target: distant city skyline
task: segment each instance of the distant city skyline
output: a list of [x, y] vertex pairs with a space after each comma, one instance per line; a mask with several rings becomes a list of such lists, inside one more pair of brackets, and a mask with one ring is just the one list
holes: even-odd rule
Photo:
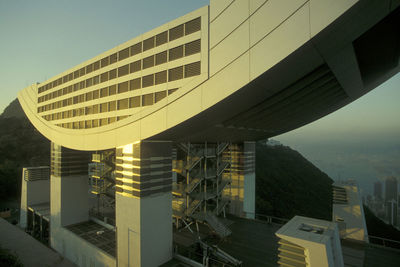
[[339, 110], [307, 125], [273, 138], [301, 152], [305, 157], [335, 180], [352, 178], [358, 181], [363, 192], [373, 194], [373, 183], [379, 180], [383, 182], [389, 176], [400, 177], [400, 121], [398, 117], [400, 110], [398, 103], [400, 99], [400, 74], [398, 74], [362, 97]]

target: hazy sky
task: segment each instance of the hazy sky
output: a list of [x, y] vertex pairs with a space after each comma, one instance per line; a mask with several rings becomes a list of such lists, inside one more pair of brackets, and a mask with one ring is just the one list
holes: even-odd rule
[[[198, 8], [208, 4], [209, 0], [170, 0], [122, 1], [100, 0], [93, 1], [51, 0], [24, 1], [18, 0], [0, 0], [0, 93], [0, 113], [17, 96], [17, 92], [35, 82], [42, 82], [51, 77], [122, 43], [140, 34]], [[389, 148], [400, 147], [400, 74], [358, 100], [330, 115], [306, 126], [275, 138], [298, 150], [325, 171], [330, 172], [325, 166], [330, 159], [328, 155], [323, 156], [323, 152], [335, 151], [334, 155], [340, 158], [342, 163], [349, 148], [359, 148], [385, 145]]]

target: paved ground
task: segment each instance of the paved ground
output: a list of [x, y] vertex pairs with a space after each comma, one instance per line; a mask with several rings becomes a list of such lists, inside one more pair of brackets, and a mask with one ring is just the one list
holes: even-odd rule
[[32, 237], [21, 230], [17, 227], [9, 223], [5, 220], [0, 218], [0, 246], [13, 252], [17, 255], [25, 267], [36, 267], [40, 266], [47, 267], [71, 267], [76, 266], [53, 250], [47, 247]]
[[[242, 262], [244, 267], [250, 266], [269, 267], [274, 267], [278, 266], [277, 262], [278, 258], [277, 256], [278, 240], [274, 233], [281, 227], [279, 225], [271, 224], [254, 220], [250, 220], [228, 215], [228, 216], [224, 223], [232, 230], [232, 235], [222, 240], [209, 236], [207, 239], [207, 234], [211, 234], [209, 228], [203, 225], [199, 225], [200, 233], [197, 233], [195, 224], [190, 226], [194, 233], [190, 233], [187, 229], [179, 231], [174, 230], [174, 242], [179, 244], [181, 246], [188, 247], [194, 244], [198, 239], [198, 235], [209, 244], [215, 244], [221, 249]], [[201, 251], [191, 252], [192, 257], [197, 253], [201, 253]], [[201, 261], [201, 257], [197, 257], [196, 261]]]

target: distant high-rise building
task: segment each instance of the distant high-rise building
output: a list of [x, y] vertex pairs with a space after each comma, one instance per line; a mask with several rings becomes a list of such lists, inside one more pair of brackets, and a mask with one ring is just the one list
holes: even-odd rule
[[393, 200], [397, 202], [398, 188], [397, 180], [395, 177], [391, 176], [391, 177], [386, 178], [385, 183], [385, 202], [387, 202]]
[[386, 216], [388, 223], [392, 225], [397, 226], [397, 218], [398, 206], [396, 201], [392, 199], [393, 200], [388, 201], [385, 203], [386, 209]]
[[392, 176], [385, 179], [385, 208], [386, 218], [389, 224], [394, 225], [398, 224], [397, 223], [397, 211], [398, 201], [397, 203], [398, 197], [398, 188], [397, 179]]
[[374, 195], [375, 199], [382, 199], [382, 182], [378, 181], [379, 182], [375, 182], [374, 185]]

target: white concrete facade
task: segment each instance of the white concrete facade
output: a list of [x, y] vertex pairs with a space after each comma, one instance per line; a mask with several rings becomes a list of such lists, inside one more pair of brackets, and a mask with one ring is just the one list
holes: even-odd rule
[[[276, 232], [276, 235], [283, 240], [282, 245], [288, 245], [290, 247], [293, 243], [295, 248], [299, 250], [304, 249], [304, 263], [306, 266], [317, 267], [340, 267], [344, 266], [338, 228], [336, 223], [317, 219], [299, 216], [295, 216], [287, 223]], [[279, 261], [285, 261], [285, 259], [291, 259], [290, 254], [285, 254], [286, 248], [281, 246], [279, 249], [280, 250]], [[292, 266], [289, 262], [287, 266]]]
[[50, 177], [40, 177], [39, 179], [31, 180], [25, 176], [29, 176], [28, 172], [35, 172], [35, 170], [47, 169], [50, 167], [40, 167], [38, 168], [23, 168], [22, 174], [23, 173], [21, 189], [21, 195], [20, 218], [20, 227], [25, 228], [27, 227], [27, 211], [29, 206], [37, 204], [48, 203], [50, 202]]
[[[214, 132], [216, 139], [219, 132], [230, 139], [251, 140], [284, 132], [314, 120], [354, 100], [374, 87], [364, 86], [352, 43], [362, 34], [397, 7], [396, 3], [347, 0], [271, 0], [267, 1], [237, 0], [211, 0], [210, 5], [199, 9], [135, 38], [38, 85], [33, 85], [21, 91], [18, 98], [28, 117], [39, 131], [54, 142], [69, 148], [84, 150], [109, 149], [144, 139], [165, 140], [188, 138], [203, 139], [211, 138], [208, 133]], [[332, 98], [333, 103], [321, 104], [318, 114], [304, 116], [286, 126], [275, 126], [274, 131], [268, 130], [269, 124], [264, 125], [253, 122], [243, 128], [225, 125], [224, 121], [274, 95], [321, 65], [327, 65], [336, 79], [343, 94], [341, 100]], [[78, 99], [83, 93], [91, 94], [105, 86], [112, 87], [142, 77], [183, 66], [189, 65], [200, 61], [200, 72], [194, 76], [149, 86], [143, 84], [143, 88], [110, 95], [96, 100], [91, 95]], [[161, 34], [186, 24], [197, 18], [201, 20], [200, 30], [123, 59], [94, 71], [90, 64], [98, 63], [107, 56], [114, 56], [142, 40], [144, 45], [150, 39]], [[121, 68], [139, 60], [146, 64], [146, 59], [167, 50], [173, 54], [176, 48], [200, 39], [201, 51], [193, 54], [104, 82], [97, 83], [102, 71], [116, 71], [113, 67]], [[118, 101], [137, 96], [144, 98], [146, 94], [154, 94], [162, 91], [164, 95], [163, 99], [154, 104], [120, 110], [114, 106], [120, 102], [111, 103], [108, 111], [92, 114], [91, 106], [106, 101]], [[269, 73], [273, 74], [275, 70], [290, 59], [294, 59], [281, 74], [285, 79], [263, 78]], [[216, 113], [208, 117], [203, 129], [207, 134], [197, 135], [198, 128], [191, 126], [214, 109]], [[296, 52], [305, 49], [302, 55], [308, 64], [297, 71], [298, 65]], [[90, 72], [74, 79], [69, 76], [85, 67], [90, 66]], [[75, 82], [87, 82], [79, 91], [67, 92]], [[248, 94], [241, 104], [239, 97], [245, 90]], [[386, 79], [398, 70], [398, 66], [381, 79]], [[341, 27], [346, 27], [347, 34], [340, 37]], [[43, 86], [51, 84], [55, 86], [43, 91]], [[175, 93], [166, 95], [169, 89], [178, 89]], [[231, 104], [228, 111], [224, 105], [224, 101]], [[356, 20], [352, 12], [358, 15], [360, 19]], [[72, 108], [73, 114], [67, 115]]]
[[116, 215], [117, 239], [117, 257], [119, 266], [158, 266], [172, 259], [172, 196], [171, 192], [172, 174], [171, 142], [137, 142], [117, 149], [117, 169]]
[[334, 183], [333, 185], [345, 189], [347, 196], [347, 204], [333, 204], [333, 209], [332, 213], [333, 221], [338, 223], [340, 225], [344, 225], [340, 232], [341, 238], [346, 239], [351, 239], [359, 241], [368, 243], [368, 233], [366, 225], [364, 212], [361, 197], [358, 186], [355, 181], [344, 181]]

